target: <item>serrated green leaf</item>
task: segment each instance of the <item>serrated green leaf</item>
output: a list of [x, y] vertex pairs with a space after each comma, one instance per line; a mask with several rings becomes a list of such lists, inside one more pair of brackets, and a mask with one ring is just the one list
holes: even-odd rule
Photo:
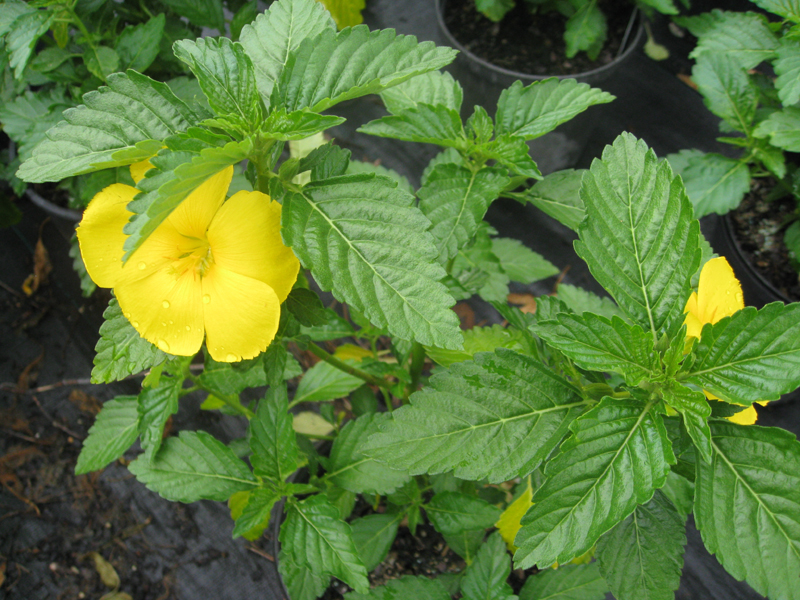
[[752, 12], [723, 11], [716, 9], [711, 12], [687, 20], [702, 18], [706, 20], [703, 25], [703, 32], [699, 37], [697, 45], [689, 56], [696, 59], [706, 53], [726, 54], [744, 69], [752, 69], [762, 62], [769, 60], [774, 57], [779, 44], [777, 37], [769, 28], [767, 20], [763, 15]]
[[476, 496], [452, 491], [444, 491], [436, 494], [424, 507], [429, 519], [437, 531], [445, 535], [456, 535], [466, 531], [483, 530], [494, 526], [502, 511], [495, 506]]
[[300, 160], [299, 169], [300, 172], [311, 170], [311, 180], [314, 181], [345, 175], [349, 167], [351, 152], [336, 145], [331, 144], [325, 144], [316, 148]]
[[757, 92], [744, 68], [732, 57], [724, 53], [709, 53], [701, 54], [692, 70], [692, 79], [697, 85], [706, 105], [710, 111], [726, 121], [732, 127], [746, 134], [750, 133], [756, 112], [757, 102]]
[[474, 172], [464, 167], [452, 163], [437, 165], [429, 174], [425, 183], [417, 192], [420, 199], [419, 208], [431, 222], [430, 230], [436, 240], [440, 261], [445, 262], [455, 256], [474, 237], [490, 204], [499, 197], [500, 193], [510, 180], [504, 170], [490, 167], [483, 168]]
[[178, 411], [179, 392], [184, 379], [162, 376], [157, 386], [144, 388], [138, 397], [139, 425], [139, 433], [141, 437], [141, 446], [146, 452], [146, 457], [152, 458], [157, 454], [162, 442], [164, 427], [169, 417]]
[[479, 550], [486, 533], [484, 528], [476, 530], [467, 530], [454, 534], [446, 534], [443, 536], [450, 549], [465, 560], [469, 564], [473, 562], [477, 553]]
[[427, 354], [433, 361], [442, 366], [448, 367], [455, 363], [472, 359], [477, 352], [493, 352], [498, 348], [506, 348], [519, 351], [523, 349], [522, 341], [523, 337], [522, 332], [506, 329], [499, 325], [494, 325], [490, 327], [474, 327], [464, 332], [464, 350], [447, 350], [431, 347], [426, 347]]
[[78, 475], [101, 469], [120, 457], [130, 448], [138, 436], [139, 415], [138, 410], [138, 398], [134, 396], [119, 396], [104, 403], [84, 442], [75, 467], [75, 474]]
[[460, 590], [464, 600], [510, 600], [514, 598], [512, 589], [507, 580], [511, 570], [511, 561], [504, 542], [498, 531], [487, 537], [486, 541], [479, 549], [474, 562], [467, 567], [464, 577], [461, 581]]
[[434, 144], [445, 147], [462, 148], [466, 143], [465, 134], [459, 113], [455, 110], [442, 105], [433, 105], [418, 103], [413, 107], [405, 109], [400, 113], [387, 116], [374, 120], [360, 127], [357, 131], [370, 135], [407, 141]]
[[330, 580], [330, 575], [319, 575], [304, 565], [296, 563], [289, 554], [281, 550], [278, 559], [278, 569], [288, 591], [291, 600], [317, 600], [329, 586]]
[[475, 8], [485, 16], [496, 23], [502, 20], [507, 13], [514, 8], [515, 5], [514, 0], [475, 0]]
[[458, 478], [473, 480], [487, 479], [491, 482], [501, 482], [530, 472], [544, 460], [567, 431], [568, 426], [586, 405], [577, 390], [533, 359], [509, 350], [498, 350], [495, 354], [483, 353], [475, 355], [475, 362], [453, 364], [449, 370], [432, 375], [428, 388], [411, 396], [411, 403], [393, 412], [391, 420], [366, 444], [365, 453], [395, 466], [408, 469], [412, 474], [454, 472]]
[[433, 236], [427, 232], [429, 222], [418, 209], [411, 206], [411, 197], [395, 187], [395, 183], [385, 178], [360, 175], [331, 178], [306, 185], [302, 192], [289, 193], [284, 200], [282, 214], [283, 236], [305, 267], [309, 268], [320, 287], [361, 312], [374, 324], [401, 338], [448, 348], [457, 348], [462, 346], [457, 317], [449, 308], [454, 302], [439, 282], [444, 275], [444, 269], [435, 262], [437, 254]]
[[233, 451], [209, 434], [202, 431], [184, 431], [178, 436], [165, 439], [158, 454], [151, 461], [143, 454], [129, 465], [129, 470], [148, 488], [168, 500], [188, 503], [203, 499], [225, 501], [235, 492], [254, 488], [256, 484], [254, 477], [245, 463], [236, 457]]
[[367, 592], [369, 588], [366, 569], [360, 559], [353, 540], [351, 527], [339, 518], [338, 509], [329, 503], [324, 495], [314, 495], [300, 502], [292, 501], [288, 506], [287, 517], [280, 530], [280, 541], [282, 545], [282, 552], [289, 554], [293, 562], [309, 569], [319, 576], [331, 575], [343, 581], [360, 592]]
[[692, 511], [694, 499], [694, 483], [679, 475], [673, 470], [668, 474], [667, 481], [664, 486], [660, 491], [667, 497], [682, 517], [688, 516]]
[[530, 155], [530, 148], [523, 137], [504, 134], [498, 136], [495, 140], [476, 146], [471, 152], [482, 159], [488, 159], [496, 161], [500, 165], [506, 167], [513, 174], [520, 175], [527, 178], [542, 179], [542, 175], [537, 165]]
[[391, 579], [386, 584], [372, 588], [369, 592], [361, 593], [352, 592], [345, 595], [345, 600], [406, 600], [410, 599], [419, 600], [450, 600], [451, 596], [438, 578], [430, 579], [424, 576], [414, 576], [406, 575], [397, 579]]
[[121, 379], [162, 363], [168, 356], [152, 344], [143, 339], [124, 316], [116, 300], [113, 297], [103, 315], [105, 320], [100, 329], [100, 338], [95, 348], [96, 353], [92, 373], [92, 383], [107, 383]]
[[46, 139], [46, 132], [60, 121], [64, 110], [71, 107], [72, 103], [64, 97], [63, 92], [55, 89], [46, 92], [39, 91], [35, 93], [28, 91], [0, 107], [0, 122], [5, 133], [16, 142], [18, 158], [22, 161], [28, 160], [33, 150], [42, 140]]
[[405, 176], [400, 175], [397, 171], [375, 163], [357, 160], [351, 160], [347, 166], [346, 174], [351, 175], [369, 173], [390, 178], [397, 182], [399, 188], [413, 195], [414, 193], [414, 188]]
[[308, 327], [323, 325], [328, 321], [325, 307], [317, 294], [311, 290], [303, 288], [295, 288], [290, 293], [285, 302], [286, 307], [301, 325]]
[[631, 514], [637, 505], [649, 501], [655, 489], [663, 486], [671, 463], [676, 461], [660, 415], [654, 409], [655, 401], [643, 402], [637, 399], [617, 400], [606, 397], [597, 406], [574, 421], [569, 425], [574, 435], [561, 444], [560, 453], [548, 463], [545, 469], [546, 481], [534, 492], [533, 506], [523, 518], [515, 543], [518, 547], [515, 557], [516, 568], [527, 568], [535, 564], [545, 568], [555, 562], [564, 563], [586, 552], [600, 536]]
[[344, 123], [346, 119], [330, 115], [321, 115], [304, 110], [287, 113], [282, 109], [278, 109], [270, 114], [260, 127], [260, 131], [269, 138], [285, 141], [299, 141], [316, 135], [330, 128]]
[[84, 105], [64, 111], [62, 122], [47, 132], [47, 139], [34, 149], [32, 157], [23, 163], [18, 172], [18, 178], [31, 182], [58, 181], [66, 177], [144, 160], [156, 153], [168, 136], [181, 132], [202, 119], [205, 115], [186, 105], [174, 95], [168, 86], [132, 71], [111, 75], [107, 85], [83, 96]]
[[[468, 137], [472, 139], [478, 144], [484, 144], [490, 141], [494, 133], [494, 124], [492, 119], [487, 112], [482, 106], [476, 105], [472, 114], [466, 121], [465, 127]], [[505, 138], [510, 139], [515, 137], [506, 135]], [[527, 155], [529, 151], [526, 144], [526, 149], [525, 154]]]
[[49, 28], [55, 16], [55, 12], [35, 10], [30, 12], [22, 12], [17, 9], [11, 9], [16, 17], [12, 22], [6, 34], [5, 45], [9, 67], [13, 69], [15, 78], [21, 81], [23, 78], [23, 74], [37, 41]]
[[575, 362], [581, 368], [593, 371], [611, 371], [621, 374], [629, 385], [638, 385], [641, 381], [653, 379], [661, 372], [659, 357], [655, 351], [652, 336], [637, 324], [629, 325], [618, 317], [610, 319], [590, 313], [578, 314], [558, 314], [556, 321], [540, 321], [530, 329]]
[[0, 15], [0, 36], [4, 36], [10, 31], [15, 20], [23, 14], [33, 13], [38, 12], [36, 8], [32, 7], [26, 2], [22, 0], [6, 0], [4, 3], [4, 8]]
[[245, 50], [253, 61], [258, 89], [264, 102], [267, 104], [276, 83], [289, 59], [289, 53], [296, 49], [304, 39], [315, 37], [325, 31], [335, 29], [335, 23], [330, 15], [319, 2], [312, 0], [280, 0], [271, 4], [268, 10], [258, 16], [252, 24], [246, 25], [242, 28], [240, 40]]
[[797, 0], [753, 0], [753, 3], [765, 10], [772, 12], [786, 19], [797, 22], [800, 22], [800, 2]]
[[124, 260], [128, 260], [130, 256], [188, 195], [204, 182], [231, 166], [236, 164], [247, 158], [252, 150], [252, 140], [247, 138], [240, 142], [230, 142], [221, 147], [217, 146], [207, 146], [196, 154], [163, 150], [150, 161], [154, 166], [137, 185], [142, 191], [127, 208], [134, 213], [123, 230], [128, 236], [125, 241], [124, 246], [126, 253]]
[[384, 91], [380, 95], [388, 111], [393, 114], [398, 114], [408, 109], [416, 107], [420, 104], [435, 105], [441, 105], [456, 112], [460, 111], [463, 100], [463, 91], [459, 83], [448, 72], [430, 71]]
[[207, 355], [205, 361], [204, 369], [198, 378], [198, 382], [205, 390], [222, 395], [232, 395], [241, 393], [244, 389], [268, 385], [262, 361], [258, 359], [236, 363], [220, 363], [213, 360]]
[[507, 134], [522, 137], [528, 140], [537, 138], [553, 130], [559, 125], [571, 119], [593, 105], [611, 102], [615, 98], [611, 94], [572, 79], [552, 78], [535, 82], [525, 87], [518, 81], [501, 93], [498, 103], [495, 121], [498, 135]]
[[601, 572], [617, 600], [673, 600], [680, 581], [683, 564], [683, 550], [686, 543], [685, 528], [685, 515], [681, 516], [666, 496], [657, 490], [649, 502], [636, 508], [633, 513], [603, 536], [597, 544], [597, 557]]
[[753, 132], [753, 134], [759, 137], [769, 137], [770, 143], [775, 146], [791, 152], [800, 152], [800, 108], [794, 107], [786, 107], [781, 110], [773, 112], [768, 118], [760, 122]]
[[255, 528], [259, 528], [263, 530], [268, 525], [271, 511], [276, 502], [282, 498], [280, 494], [274, 490], [262, 488], [256, 488], [249, 493], [248, 501], [243, 510], [240, 517], [236, 519], [234, 528], [232, 534], [232, 538], [237, 538], [250, 532]]
[[674, 176], [667, 161], [658, 161], [653, 151], [630, 134], [624, 133], [604, 150], [602, 161], [595, 160], [589, 172], [584, 175], [581, 191], [587, 214], [579, 229], [580, 240], [575, 242], [576, 252], [587, 264], [594, 277], [612, 296], [627, 316], [650, 332], [655, 342], [661, 330], [671, 331], [682, 324], [684, 317], [682, 311], [690, 292], [689, 281], [699, 266], [699, 224], [692, 217], [692, 208], [679, 177]]
[[119, 57], [114, 49], [106, 46], [88, 47], [83, 55], [83, 60], [87, 69], [100, 80], [106, 82], [109, 76], [119, 70]]
[[347, 396], [352, 391], [359, 387], [364, 383], [363, 379], [351, 375], [321, 360], [305, 373], [300, 381], [293, 400], [295, 404], [301, 402], [324, 402]]
[[533, 576], [528, 577], [519, 595], [519, 600], [604, 600], [608, 590], [608, 586], [600, 573], [597, 562], [588, 564], [562, 566], [555, 570], [545, 570]]
[[253, 126], [261, 122], [259, 93], [257, 89], [253, 65], [241, 44], [234, 42], [224, 37], [219, 38], [200, 38], [195, 41], [181, 40], [174, 44], [173, 49], [176, 57], [188, 65], [197, 78], [199, 83], [211, 106], [219, 116], [234, 115]]
[[706, 547], [734, 578], [747, 581], [759, 594], [787, 600], [800, 598], [800, 588], [796, 584], [800, 576], [800, 505], [797, 492], [800, 482], [800, 445], [793, 434], [780, 429], [738, 425], [724, 421], [712, 421], [711, 425], [713, 454], [711, 461], [699, 460], [697, 465], [694, 512], [696, 523]]
[[565, 26], [564, 37], [566, 44], [566, 58], [571, 58], [581, 51], [585, 51], [590, 60], [596, 59], [606, 40], [608, 27], [604, 13], [600, 9], [597, 2], [583, 2], [568, 20]]
[[528, 284], [559, 274], [559, 269], [539, 254], [531, 250], [517, 240], [510, 238], [492, 238], [492, 251], [498, 258], [503, 269], [512, 281]]
[[370, 514], [352, 521], [353, 539], [359, 555], [364, 563], [367, 571], [371, 571], [385, 560], [397, 534], [399, 524], [404, 516], [403, 512], [394, 514]]
[[388, 467], [365, 454], [363, 450], [364, 443], [370, 435], [378, 432], [380, 426], [390, 418], [387, 413], [363, 415], [348, 423], [336, 437], [330, 455], [330, 465], [326, 476], [335, 484], [353, 492], [367, 494], [388, 494], [406, 483], [410, 477], [406, 471], [394, 464]]
[[756, 401], [776, 399], [800, 386], [800, 303], [785, 305], [780, 302], [774, 302], [758, 310], [748, 307], [711, 325], [706, 325], [695, 351], [695, 360], [686, 376], [689, 382], [695, 383], [723, 400], [737, 404], [749, 405]]
[[481, 298], [488, 302], [505, 302], [509, 291], [510, 277], [503, 271], [499, 259], [492, 251], [491, 229], [485, 222], [480, 224], [472, 244], [466, 248], [461, 249], [456, 256], [451, 269], [452, 276], [457, 278], [457, 283], [465, 288], [468, 292], [467, 297], [477, 292]]
[[703, 393], [689, 389], [676, 383], [664, 387], [663, 393], [665, 402], [682, 415], [684, 426], [692, 439], [696, 448], [706, 460], [710, 460], [711, 454], [711, 436], [707, 420], [711, 414], [711, 408]]
[[536, 183], [523, 194], [516, 197], [522, 201], [529, 202], [573, 231], [577, 231], [578, 227], [585, 216], [585, 208], [580, 195], [581, 180], [586, 170], [577, 170], [567, 169], [549, 174]]
[[177, 14], [187, 18], [193, 24], [202, 27], [206, 27], [217, 30], [224, 34], [224, 26], [225, 22], [223, 13], [223, 9], [221, 0], [162, 0], [163, 3], [173, 10]]
[[255, 417], [250, 420], [247, 439], [252, 452], [250, 459], [256, 475], [268, 477], [280, 482], [285, 481], [298, 467], [299, 451], [293, 426], [293, 420], [288, 411], [288, 401], [285, 385], [270, 387], [264, 399], [259, 401]]
[[704, 153], [698, 150], [683, 150], [677, 155], [669, 155], [667, 158], [676, 173], [681, 175], [686, 188], [686, 192], [694, 207], [695, 218], [700, 218], [710, 213], [725, 214], [740, 204], [744, 196], [750, 190], [750, 170], [746, 160], [732, 159], [717, 153]]
[[115, 41], [115, 49], [119, 57], [120, 65], [120, 70], [132, 69], [139, 72], [145, 71], [153, 62], [158, 54], [160, 41], [164, 31], [165, 19], [164, 14], [159, 14], [138, 25], [126, 27]]
[[777, 51], [777, 59], [772, 63], [777, 77], [775, 81], [775, 86], [778, 92], [778, 96], [784, 106], [789, 106], [797, 103], [800, 99], [800, 47], [795, 43], [791, 43], [783, 40]]
[[416, 75], [435, 70], [449, 64], [457, 52], [450, 48], [436, 46], [430, 41], [418, 43], [415, 36], [398, 35], [391, 29], [371, 31], [364, 24], [336, 33], [327, 29], [313, 39], [303, 40], [295, 50], [290, 53], [271, 96], [271, 104], [285, 106], [289, 111], [308, 107], [314, 112], [321, 112], [342, 101], [380, 92], [405, 81]]
[[609, 298], [599, 296], [589, 291], [579, 287], [562, 283], [558, 287], [558, 299], [562, 301], [568, 309], [579, 315], [588, 312], [611, 319], [615, 316], [623, 317], [617, 305]]

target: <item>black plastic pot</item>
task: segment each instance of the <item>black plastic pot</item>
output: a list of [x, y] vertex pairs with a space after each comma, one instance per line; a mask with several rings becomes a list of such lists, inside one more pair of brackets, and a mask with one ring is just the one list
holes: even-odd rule
[[[553, 77], [564, 79], [571, 78], [593, 86], [597, 86], [612, 77], [627, 61], [643, 40], [644, 30], [638, 10], [633, 10], [622, 46], [616, 59], [610, 63], [593, 70], [573, 75], [537, 75], [505, 69], [489, 62], [472, 53], [455, 38], [444, 22], [444, 12], [447, 0], [435, 0], [438, 25], [447, 44], [459, 50], [459, 54], [448, 69], [464, 88], [463, 111], [471, 114], [473, 106], [481, 105], [492, 115], [502, 90], [519, 80], [525, 85]], [[598, 117], [590, 108], [546, 135], [529, 142], [532, 156], [544, 174], [575, 166], [593, 132]]]

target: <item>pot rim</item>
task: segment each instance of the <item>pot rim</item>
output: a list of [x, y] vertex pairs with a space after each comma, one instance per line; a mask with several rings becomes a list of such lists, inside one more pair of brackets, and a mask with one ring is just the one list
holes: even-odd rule
[[[435, 0], [437, 23], [449, 44], [470, 60], [485, 68], [503, 75], [525, 81], [533, 82], [552, 78], [565, 79], [576, 79], [601, 75], [613, 68], [624, 59], [628, 57], [639, 44], [644, 33], [641, 14], [637, 6], [633, 8], [623, 41], [624, 50], [620, 53], [610, 62], [595, 69], [572, 74], [558, 75], [554, 74], [548, 75], [536, 75], [504, 68], [494, 64], [474, 54], [456, 39], [444, 22], [443, 13], [446, 0]], [[636, 30], [632, 36], [634, 26]], [[624, 42], [628, 43], [626, 48]], [[638, 23], [638, 27], [634, 24]]]

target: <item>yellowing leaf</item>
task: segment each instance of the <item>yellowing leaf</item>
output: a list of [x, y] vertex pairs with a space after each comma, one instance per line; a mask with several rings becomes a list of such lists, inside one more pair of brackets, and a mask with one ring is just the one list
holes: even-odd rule
[[210, 394], [206, 399], [200, 406], [201, 409], [206, 410], [217, 410], [225, 406], [225, 402], [215, 396]]
[[502, 514], [495, 525], [498, 529], [510, 552], [514, 553], [517, 549], [513, 542], [521, 526], [521, 519], [532, 505], [531, 499], [533, 494], [530, 479], [528, 479], [528, 484], [523, 494], [510, 505], [506, 509]]
[[297, 432], [312, 437], [326, 436], [333, 431], [333, 425], [327, 421], [317, 413], [309, 411], [305, 411], [294, 415], [293, 424], [293, 429]]
[[317, 0], [330, 12], [339, 30], [349, 26], [353, 26], [363, 23], [363, 18], [361, 12], [365, 7], [365, 0]]
[[235, 521], [241, 516], [249, 500], [250, 490], [243, 490], [234, 493], [228, 500], [228, 506], [231, 514], [231, 518]]
[[341, 360], [351, 359], [357, 361], [361, 361], [363, 358], [372, 356], [372, 352], [369, 350], [353, 344], [344, 344], [336, 348], [336, 349], [333, 355]]
[[114, 567], [102, 556], [96, 552], [89, 553], [89, 557], [93, 559], [95, 566], [95, 568], [105, 586], [111, 589], [116, 590], [120, 585], [120, 579]]

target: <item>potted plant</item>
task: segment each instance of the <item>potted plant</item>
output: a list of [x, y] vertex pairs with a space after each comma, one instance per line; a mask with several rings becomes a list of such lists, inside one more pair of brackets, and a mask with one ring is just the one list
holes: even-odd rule
[[[580, 583], [588, 599], [611, 591], [620, 599], [670, 595], [678, 586], [686, 515], [693, 510], [707, 545], [732, 574], [775, 598], [790, 597], [800, 570], [796, 554], [794, 483], [800, 473], [800, 443], [785, 431], [738, 424], [727, 419], [800, 385], [800, 304], [744, 308], [723, 258], [703, 264], [702, 240], [680, 178], [632, 135], [621, 135], [581, 178], [576, 200], [574, 176], [540, 180], [560, 193], [568, 185], [563, 211], [579, 232], [578, 252], [618, 304], [574, 291], [538, 298], [535, 314], [526, 314], [503, 303], [509, 279], [528, 281], [555, 272], [551, 265], [513, 240], [498, 239], [482, 220], [489, 202], [538, 174], [524, 137], [558, 123], [557, 113], [533, 110], [541, 100], [575, 92], [575, 82], [511, 87], [493, 120], [479, 106], [465, 123], [458, 114], [459, 87], [451, 77], [435, 72], [453, 58], [453, 51], [387, 31], [370, 32], [361, 26], [337, 32], [328, 12], [312, 0], [279, 0], [242, 31], [241, 43], [215, 37], [175, 43], [175, 53], [196, 75], [209, 107], [187, 105], [164, 85], [133, 71], [114, 75], [49, 133], [18, 172], [27, 181], [57, 180], [83, 170], [130, 166], [136, 187], [114, 183], [92, 198], [79, 229], [82, 256], [93, 279], [114, 291], [98, 345], [93, 379], [106, 383], [149, 368], [140, 393], [106, 402], [84, 445], [76, 470], [88, 473], [116, 460], [138, 439], [143, 451], [127, 466], [139, 481], [170, 501], [227, 500], [235, 523], [232, 535], [259, 536], [277, 503], [285, 497], [279, 564], [292, 599], [319, 597], [333, 576], [355, 590], [349, 597], [510, 597], [511, 556], [527, 574], [518, 597], [533, 598]], [[392, 114], [362, 128], [369, 133], [435, 143], [448, 148], [431, 162], [415, 195], [384, 170], [352, 173], [348, 152], [326, 143], [303, 158], [280, 159], [283, 142], [309, 137], [340, 122], [329, 110], [345, 99], [381, 92]], [[466, 561], [463, 576], [405, 577], [370, 590], [367, 567], [383, 556], [401, 525], [413, 531], [425, 518]], [[205, 407], [247, 420], [247, 436], [227, 444], [200, 430], [163, 438], [165, 423], [192, 391], [205, 393]], [[510, 326], [477, 328], [463, 334], [451, 307], [459, 297], [475, 293], [493, 302]], [[125, 92], [138, 126], [109, 132], [109, 95]], [[348, 305], [349, 320], [325, 307], [299, 268], [307, 269], [317, 286]], [[230, 193], [232, 166], [245, 160], [250, 189]], [[358, 494], [375, 512], [347, 522]], [[320, 361], [302, 374], [294, 354], [303, 349]], [[767, 572], [761, 548], [776, 549], [781, 568]], [[242, 402], [244, 388], [269, 386], [257, 403]], [[289, 411], [304, 402], [326, 403], [314, 416]], [[327, 457], [309, 441], [331, 438]], [[309, 468], [307, 482], [292, 477], [301, 465]], [[202, 349], [203, 371], [189, 368]], [[326, 348], [324, 342], [343, 338], [350, 343]], [[440, 365], [429, 377], [426, 356]], [[348, 394], [348, 406], [328, 403]]]
[[721, 141], [731, 144], [734, 157], [688, 149], [668, 157], [674, 168], [682, 175], [698, 216], [710, 214], [727, 215], [721, 221], [713, 241], [715, 249], [739, 257], [746, 297], [758, 306], [777, 299], [785, 301], [800, 299], [798, 272], [800, 249], [800, 224], [798, 220], [796, 176], [797, 166], [790, 155], [800, 149], [795, 133], [800, 120], [795, 105], [800, 95], [794, 65], [800, 53], [800, 46], [794, 34], [800, 20], [800, 14], [768, 2], [754, 2], [779, 20], [769, 20], [764, 13], [723, 11], [719, 10], [677, 20], [699, 38], [692, 56], [697, 60], [691, 75], [709, 110], [720, 117]]

